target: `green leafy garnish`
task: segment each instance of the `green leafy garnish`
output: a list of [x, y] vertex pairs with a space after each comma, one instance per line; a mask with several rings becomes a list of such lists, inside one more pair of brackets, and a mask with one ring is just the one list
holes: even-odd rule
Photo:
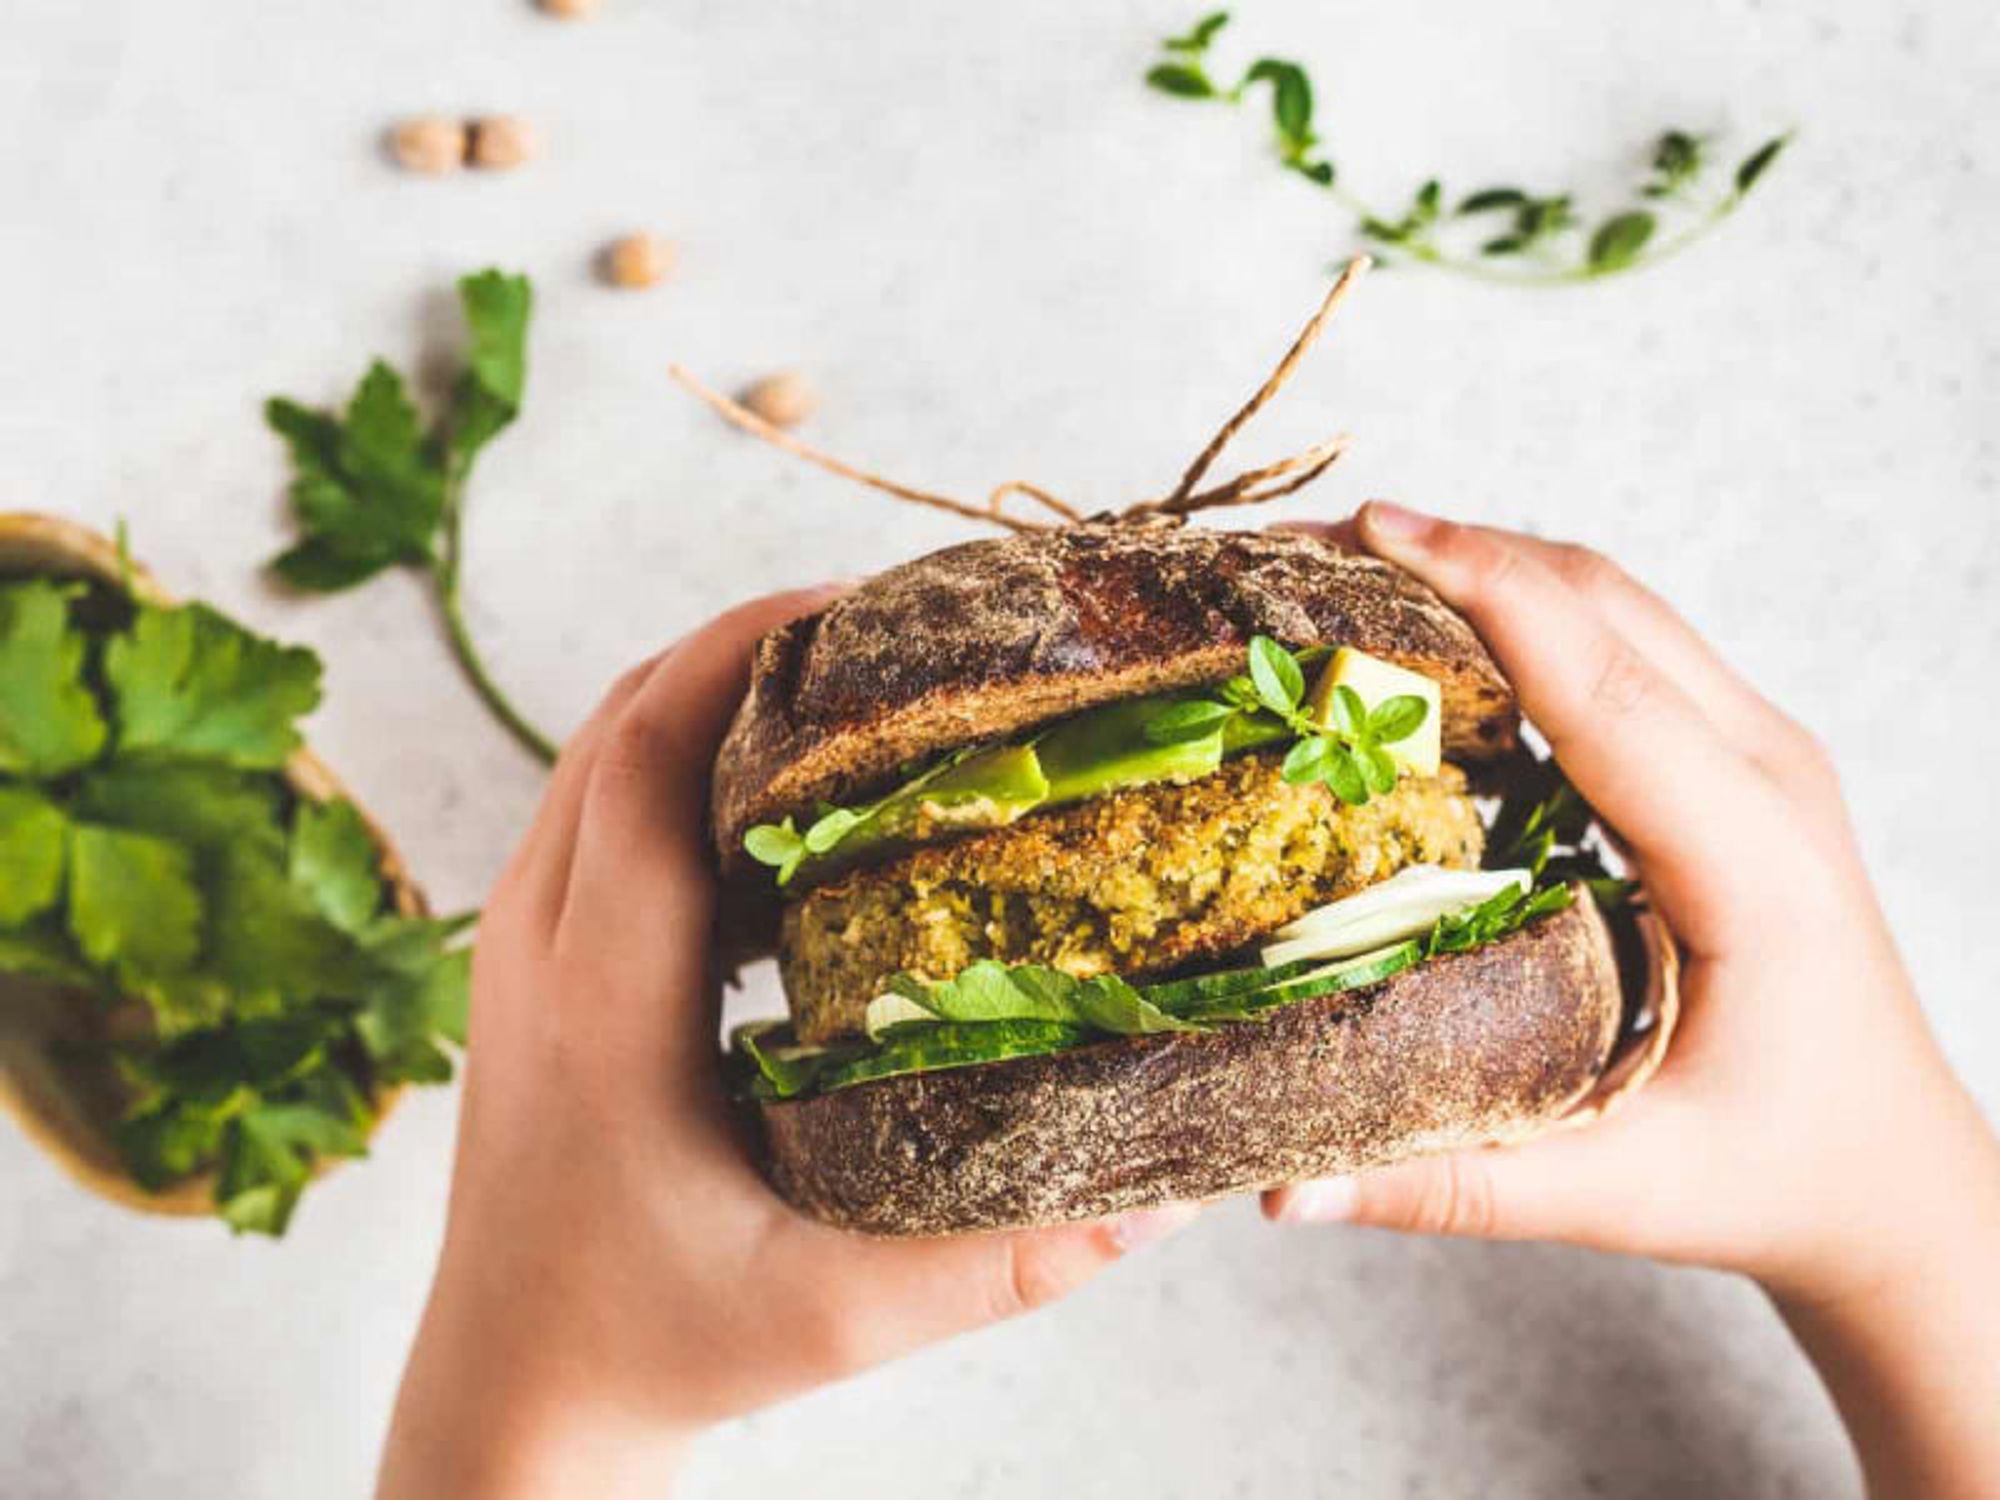
[[0, 590], [0, 773], [40, 776], [56, 776], [92, 761], [103, 747], [107, 731], [97, 705], [81, 679], [86, 641], [68, 618], [68, 602], [74, 590], [48, 581], [31, 581]]
[[293, 473], [289, 496], [302, 538], [273, 561], [273, 569], [295, 588], [333, 593], [356, 586], [393, 565], [417, 566], [432, 578], [454, 658], [487, 708], [522, 745], [547, 764], [556, 758], [554, 742], [530, 724], [492, 678], [465, 625], [461, 586], [465, 488], [476, 455], [518, 416], [525, 388], [527, 331], [533, 298], [528, 279], [488, 270], [461, 279], [458, 288], [469, 341], [465, 367], [455, 382], [447, 409], [427, 429], [401, 375], [380, 359], [371, 365], [344, 411], [336, 414], [275, 397], [265, 405], [266, 422], [288, 447]]
[[1370, 708], [1350, 686], [1342, 685], [1333, 690], [1326, 724], [1319, 723], [1305, 709], [1306, 678], [1300, 658], [1271, 638], [1259, 635], [1249, 643], [1247, 675], [1228, 680], [1217, 691], [1217, 697], [1178, 704], [1147, 723], [1147, 738], [1166, 743], [1198, 723], [1205, 734], [1241, 720], [1273, 722], [1294, 738], [1281, 766], [1284, 779], [1293, 785], [1324, 784], [1343, 802], [1358, 806], [1395, 789], [1399, 770], [1386, 748], [1412, 735], [1425, 722], [1430, 705], [1413, 695], [1395, 695]]
[[[1163, 41], [1164, 58], [1145, 73], [1145, 83], [1160, 92], [1185, 100], [1240, 105], [1258, 84], [1268, 84], [1279, 165], [1325, 189], [1356, 221], [1358, 232], [1382, 251], [1414, 263], [1497, 282], [1545, 285], [1586, 281], [1660, 262], [1708, 234], [1735, 210], [1788, 143], [1785, 135], [1767, 141], [1742, 160], [1721, 189], [1707, 187], [1708, 142], [1682, 129], [1668, 129], [1658, 137], [1647, 160], [1649, 173], [1630, 194], [1655, 206], [1615, 209], [1587, 226], [1570, 193], [1534, 194], [1515, 186], [1487, 186], [1464, 196], [1455, 210], [1446, 210], [1443, 185], [1436, 175], [1424, 180], [1401, 213], [1388, 213], [1367, 204], [1340, 184], [1335, 163], [1318, 149], [1322, 143], [1314, 128], [1314, 90], [1306, 70], [1296, 62], [1268, 56], [1252, 61], [1234, 84], [1218, 82], [1210, 70], [1210, 54], [1230, 15], [1217, 11], [1204, 17], [1189, 32]], [[1672, 209], [1677, 229], [1661, 236], [1657, 209]], [[1494, 234], [1492, 216], [1506, 214], [1508, 228]]]
[[375, 842], [352, 805], [303, 797], [284, 778], [281, 765], [300, 742], [296, 721], [317, 702], [320, 667], [312, 653], [263, 640], [203, 604], [168, 608], [35, 581], [0, 583], [0, 745], [13, 752], [0, 761], [0, 973], [73, 987], [77, 1003], [125, 1008], [111, 1031], [125, 1040], [65, 1051], [62, 1064], [109, 1073], [130, 1103], [113, 1136], [135, 1180], [156, 1191], [200, 1171], [217, 1174], [217, 1213], [238, 1230], [281, 1233], [318, 1159], [363, 1152], [375, 1093], [389, 1084], [449, 1077], [447, 1044], [463, 1039], [468, 954], [451, 943], [465, 923], [410, 920], [392, 912]]

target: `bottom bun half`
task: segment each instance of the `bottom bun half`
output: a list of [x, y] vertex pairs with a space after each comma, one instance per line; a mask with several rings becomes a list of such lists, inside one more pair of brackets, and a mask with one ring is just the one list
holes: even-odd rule
[[1673, 950], [1644, 911], [1624, 914], [1618, 939], [1582, 891], [1570, 906], [1499, 942], [1425, 963], [1370, 989], [1281, 1007], [1265, 1018], [1209, 1032], [1112, 1040], [1050, 1055], [866, 1083], [810, 1099], [761, 1104], [767, 1173], [784, 1198], [816, 1219], [875, 1235], [916, 1236], [1025, 1227], [1101, 1217], [1179, 1200], [1202, 1200], [1479, 1145], [1515, 1142], [1603, 1111], [1656, 1067], [1675, 1019]]

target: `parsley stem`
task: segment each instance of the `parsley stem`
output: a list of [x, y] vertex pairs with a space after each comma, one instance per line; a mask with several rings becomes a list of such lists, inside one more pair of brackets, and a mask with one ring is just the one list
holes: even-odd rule
[[552, 765], [557, 758], [558, 746], [524, 717], [489, 672], [465, 622], [460, 588], [463, 508], [461, 499], [462, 473], [450, 476], [442, 517], [443, 545], [431, 568], [439, 593], [439, 604], [452, 652], [462, 671], [486, 707], [519, 744], [545, 765]]

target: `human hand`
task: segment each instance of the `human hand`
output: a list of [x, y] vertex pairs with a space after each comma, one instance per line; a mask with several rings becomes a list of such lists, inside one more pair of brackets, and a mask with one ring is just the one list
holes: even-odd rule
[[1747, 1272], [1770, 1288], [1843, 1404], [1880, 1493], [2000, 1494], [2000, 1456], [1989, 1419], [2000, 1406], [2000, 1317], [1985, 1285], [2000, 1248], [2000, 1147], [1930, 1036], [1863, 868], [1827, 753], [1803, 730], [1741, 681], [1668, 606], [1603, 558], [1583, 549], [1371, 505], [1335, 533], [1411, 570], [1465, 614], [1489, 646], [1569, 777], [1621, 840], [1652, 902], [1684, 947], [1682, 1029], [1653, 1082], [1600, 1124], [1518, 1148], [1464, 1153], [1266, 1194], [1265, 1211], [1279, 1220], [1336, 1220], [1423, 1232], [1558, 1240]]
[[535, 821], [488, 903], [477, 947], [464, 1097], [445, 1248], [400, 1397], [380, 1479], [380, 1497], [657, 1493], [683, 1441], [701, 1427], [1061, 1296], [1135, 1246], [1183, 1224], [1194, 1210], [1176, 1207], [1108, 1223], [929, 1242], [870, 1240], [807, 1221], [783, 1205], [755, 1171], [717, 1076], [718, 989], [710, 949], [715, 897], [706, 837], [708, 767], [746, 681], [751, 646], [760, 635], [831, 597], [826, 590], [773, 596], [729, 613], [624, 677], [564, 750]]

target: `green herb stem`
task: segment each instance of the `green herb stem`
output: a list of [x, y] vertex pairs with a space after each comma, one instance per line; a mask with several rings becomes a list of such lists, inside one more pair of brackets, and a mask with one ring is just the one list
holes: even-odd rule
[[558, 746], [526, 718], [492, 676], [470, 632], [464, 614], [460, 583], [461, 569], [463, 508], [460, 502], [464, 475], [461, 469], [449, 478], [442, 519], [442, 545], [431, 569], [437, 587], [439, 607], [454, 658], [481, 701], [518, 743], [545, 765], [552, 765], [557, 758]]

